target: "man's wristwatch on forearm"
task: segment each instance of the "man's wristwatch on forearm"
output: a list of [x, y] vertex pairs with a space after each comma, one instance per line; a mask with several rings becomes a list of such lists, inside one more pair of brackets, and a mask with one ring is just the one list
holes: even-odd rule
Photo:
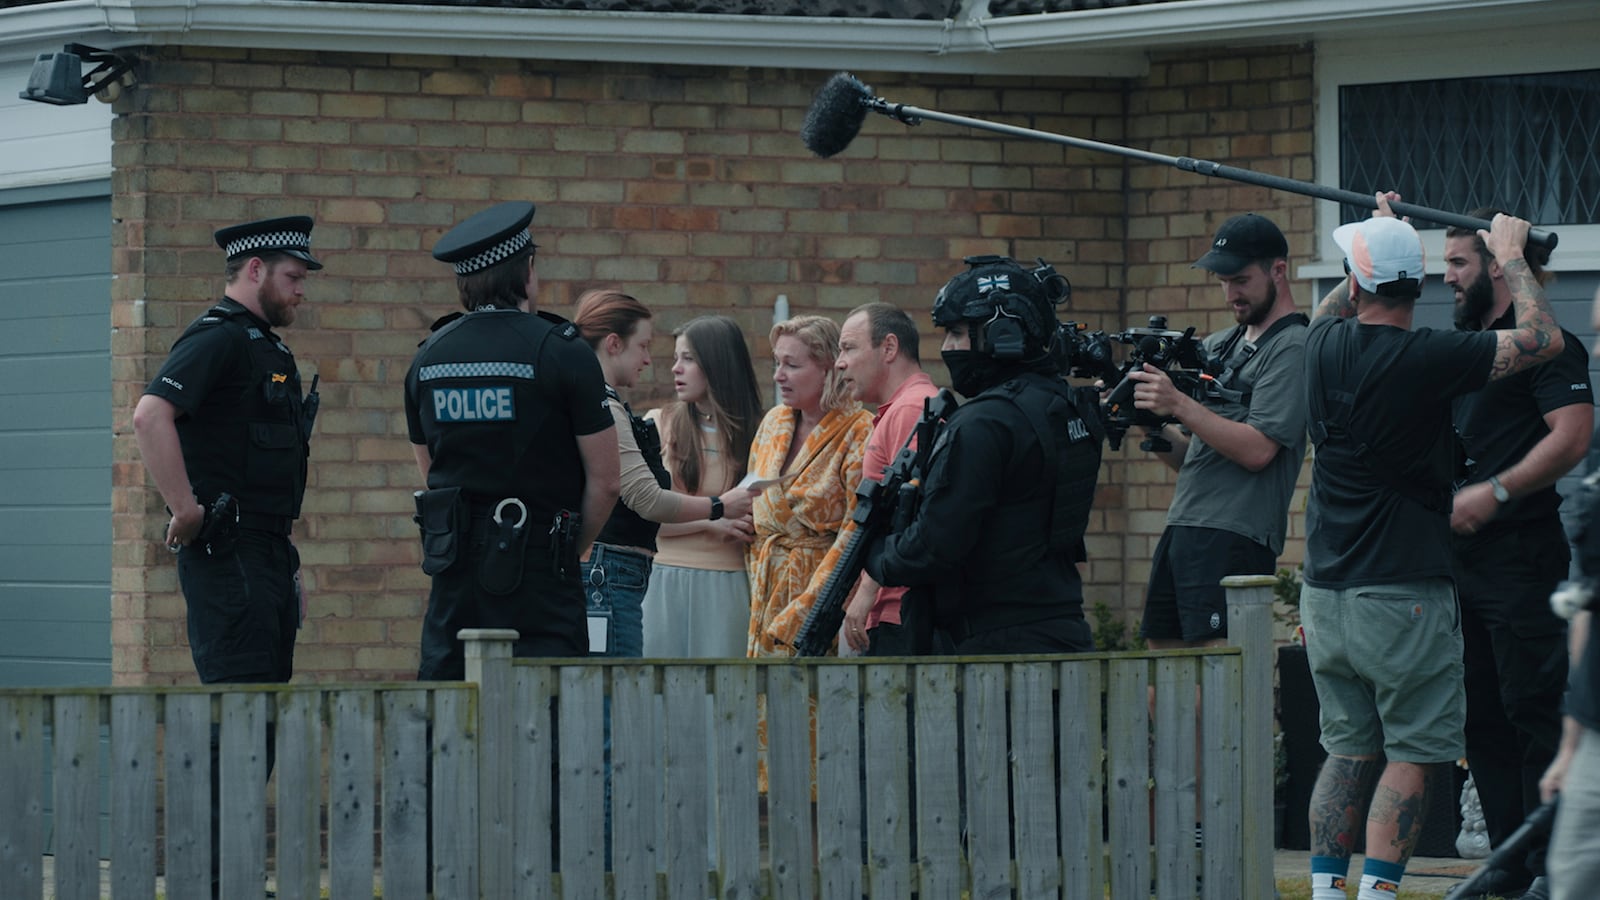
[[710, 513], [708, 517], [708, 521], [715, 521], [721, 519], [724, 514], [724, 505], [719, 495], [710, 498]]
[[1491, 487], [1494, 499], [1499, 503], [1503, 504], [1511, 500], [1511, 496], [1496, 474], [1487, 480]]

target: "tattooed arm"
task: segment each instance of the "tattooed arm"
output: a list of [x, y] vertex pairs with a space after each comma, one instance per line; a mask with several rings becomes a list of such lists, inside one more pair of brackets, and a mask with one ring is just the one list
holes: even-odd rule
[[1320, 302], [1314, 310], [1313, 318], [1325, 315], [1331, 315], [1341, 318], [1349, 318], [1356, 314], [1356, 306], [1351, 298], [1350, 275], [1338, 283]]
[[1531, 226], [1528, 221], [1497, 213], [1488, 231], [1480, 230], [1478, 234], [1501, 267], [1506, 285], [1511, 293], [1516, 325], [1514, 329], [1496, 331], [1497, 347], [1490, 375], [1491, 380], [1499, 379], [1555, 358], [1563, 350], [1563, 338], [1543, 289], [1523, 256], [1523, 249]]

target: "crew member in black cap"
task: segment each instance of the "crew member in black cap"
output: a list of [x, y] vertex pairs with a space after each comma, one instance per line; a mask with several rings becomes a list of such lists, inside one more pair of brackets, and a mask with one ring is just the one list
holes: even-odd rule
[[1161, 649], [1218, 645], [1227, 637], [1227, 613], [1221, 579], [1232, 574], [1272, 574], [1285, 542], [1288, 505], [1303, 461], [1306, 440], [1303, 368], [1307, 316], [1297, 312], [1288, 281], [1287, 242], [1276, 224], [1261, 215], [1247, 214], [1228, 219], [1217, 232], [1210, 251], [1192, 265], [1215, 274], [1237, 326], [1210, 336], [1203, 346], [1224, 368], [1200, 400], [1178, 389], [1166, 373], [1149, 365], [1127, 377], [1139, 382], [1134, 393], [1135, 406], [1178, 422], [1162, 429], [1171, 449], [1157, 453], [1179, 476], [1165, 527], [1154, 554], [1142, 630], [1151, 647]]
[[536, 208], [529, 202], [499, 203], [463, 221], [440, 239], [432, 255], [454, 266], [463, 313], [441, 320], [419, 351], [406, 378], [405, 403], [410, 439], [428, 490], [416, 492], [425, 569], [434, 579], [423, 629], [419, 679], [456, 680], [464, 676], [463, 645], [455, 636], [460, 628], [513, 628], [520, 633], [513, 652], [519, 656], [583, 656], [588, 652], [586, 609], [578, 562], [605, 522], [619, 494], [619, 450], [598, 361], [573, 324], [551, 314], [534, 312], [538, 287], [534, 245], [527, 230]]
[[218, 230], [214, 237], [227, 256], [225, 296], [186, 329], [136, 405], [133, 424], [141, 455], [171, 514], [164, 541], [177, 555], [179, 579], [186, 600], [189, 644], [201, 682], [286, 682], [291, 678], [295, 637], [301, 613], [298, 579], [299, 558], [289, 536], [302, 504], [316, 391], [305, 396], [293, 354], [272, 329], [293, 323], [307, 272], [323, 268], [309, 251], [311, 217], [293, 216], [238, 225]]

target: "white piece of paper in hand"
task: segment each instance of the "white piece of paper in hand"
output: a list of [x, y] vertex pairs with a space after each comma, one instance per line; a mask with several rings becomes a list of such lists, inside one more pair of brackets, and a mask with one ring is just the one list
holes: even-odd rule
[[736, 487], [763, 493], [767, 488], [775, 486], [784, 486], [794, 479], [792, 475], [773, 478], [761, 478], [750, 472]]

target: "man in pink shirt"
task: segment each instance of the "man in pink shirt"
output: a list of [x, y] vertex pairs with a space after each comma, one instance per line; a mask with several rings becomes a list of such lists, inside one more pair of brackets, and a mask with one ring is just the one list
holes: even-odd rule
[[[865, 451], [862, 469], [863, 477], [879, 478], [911, 435], [923, 411], [924, 400], [937, 395], [938, 389], [921, 368], [918, 353], [919, 336], [914, 321], [898, 308], [882, 302], [863, 305], [852, 311], [841, 326], [840, 351], [836, 365], [856, 401], [877, 406], [873, 430]], [[842, 635], [841, 655], [898, 656], [913, 653], [909, 637], [901, 628], [901, 600], [906, 587], [881, 587], [864, 571], [848, 605]]]

